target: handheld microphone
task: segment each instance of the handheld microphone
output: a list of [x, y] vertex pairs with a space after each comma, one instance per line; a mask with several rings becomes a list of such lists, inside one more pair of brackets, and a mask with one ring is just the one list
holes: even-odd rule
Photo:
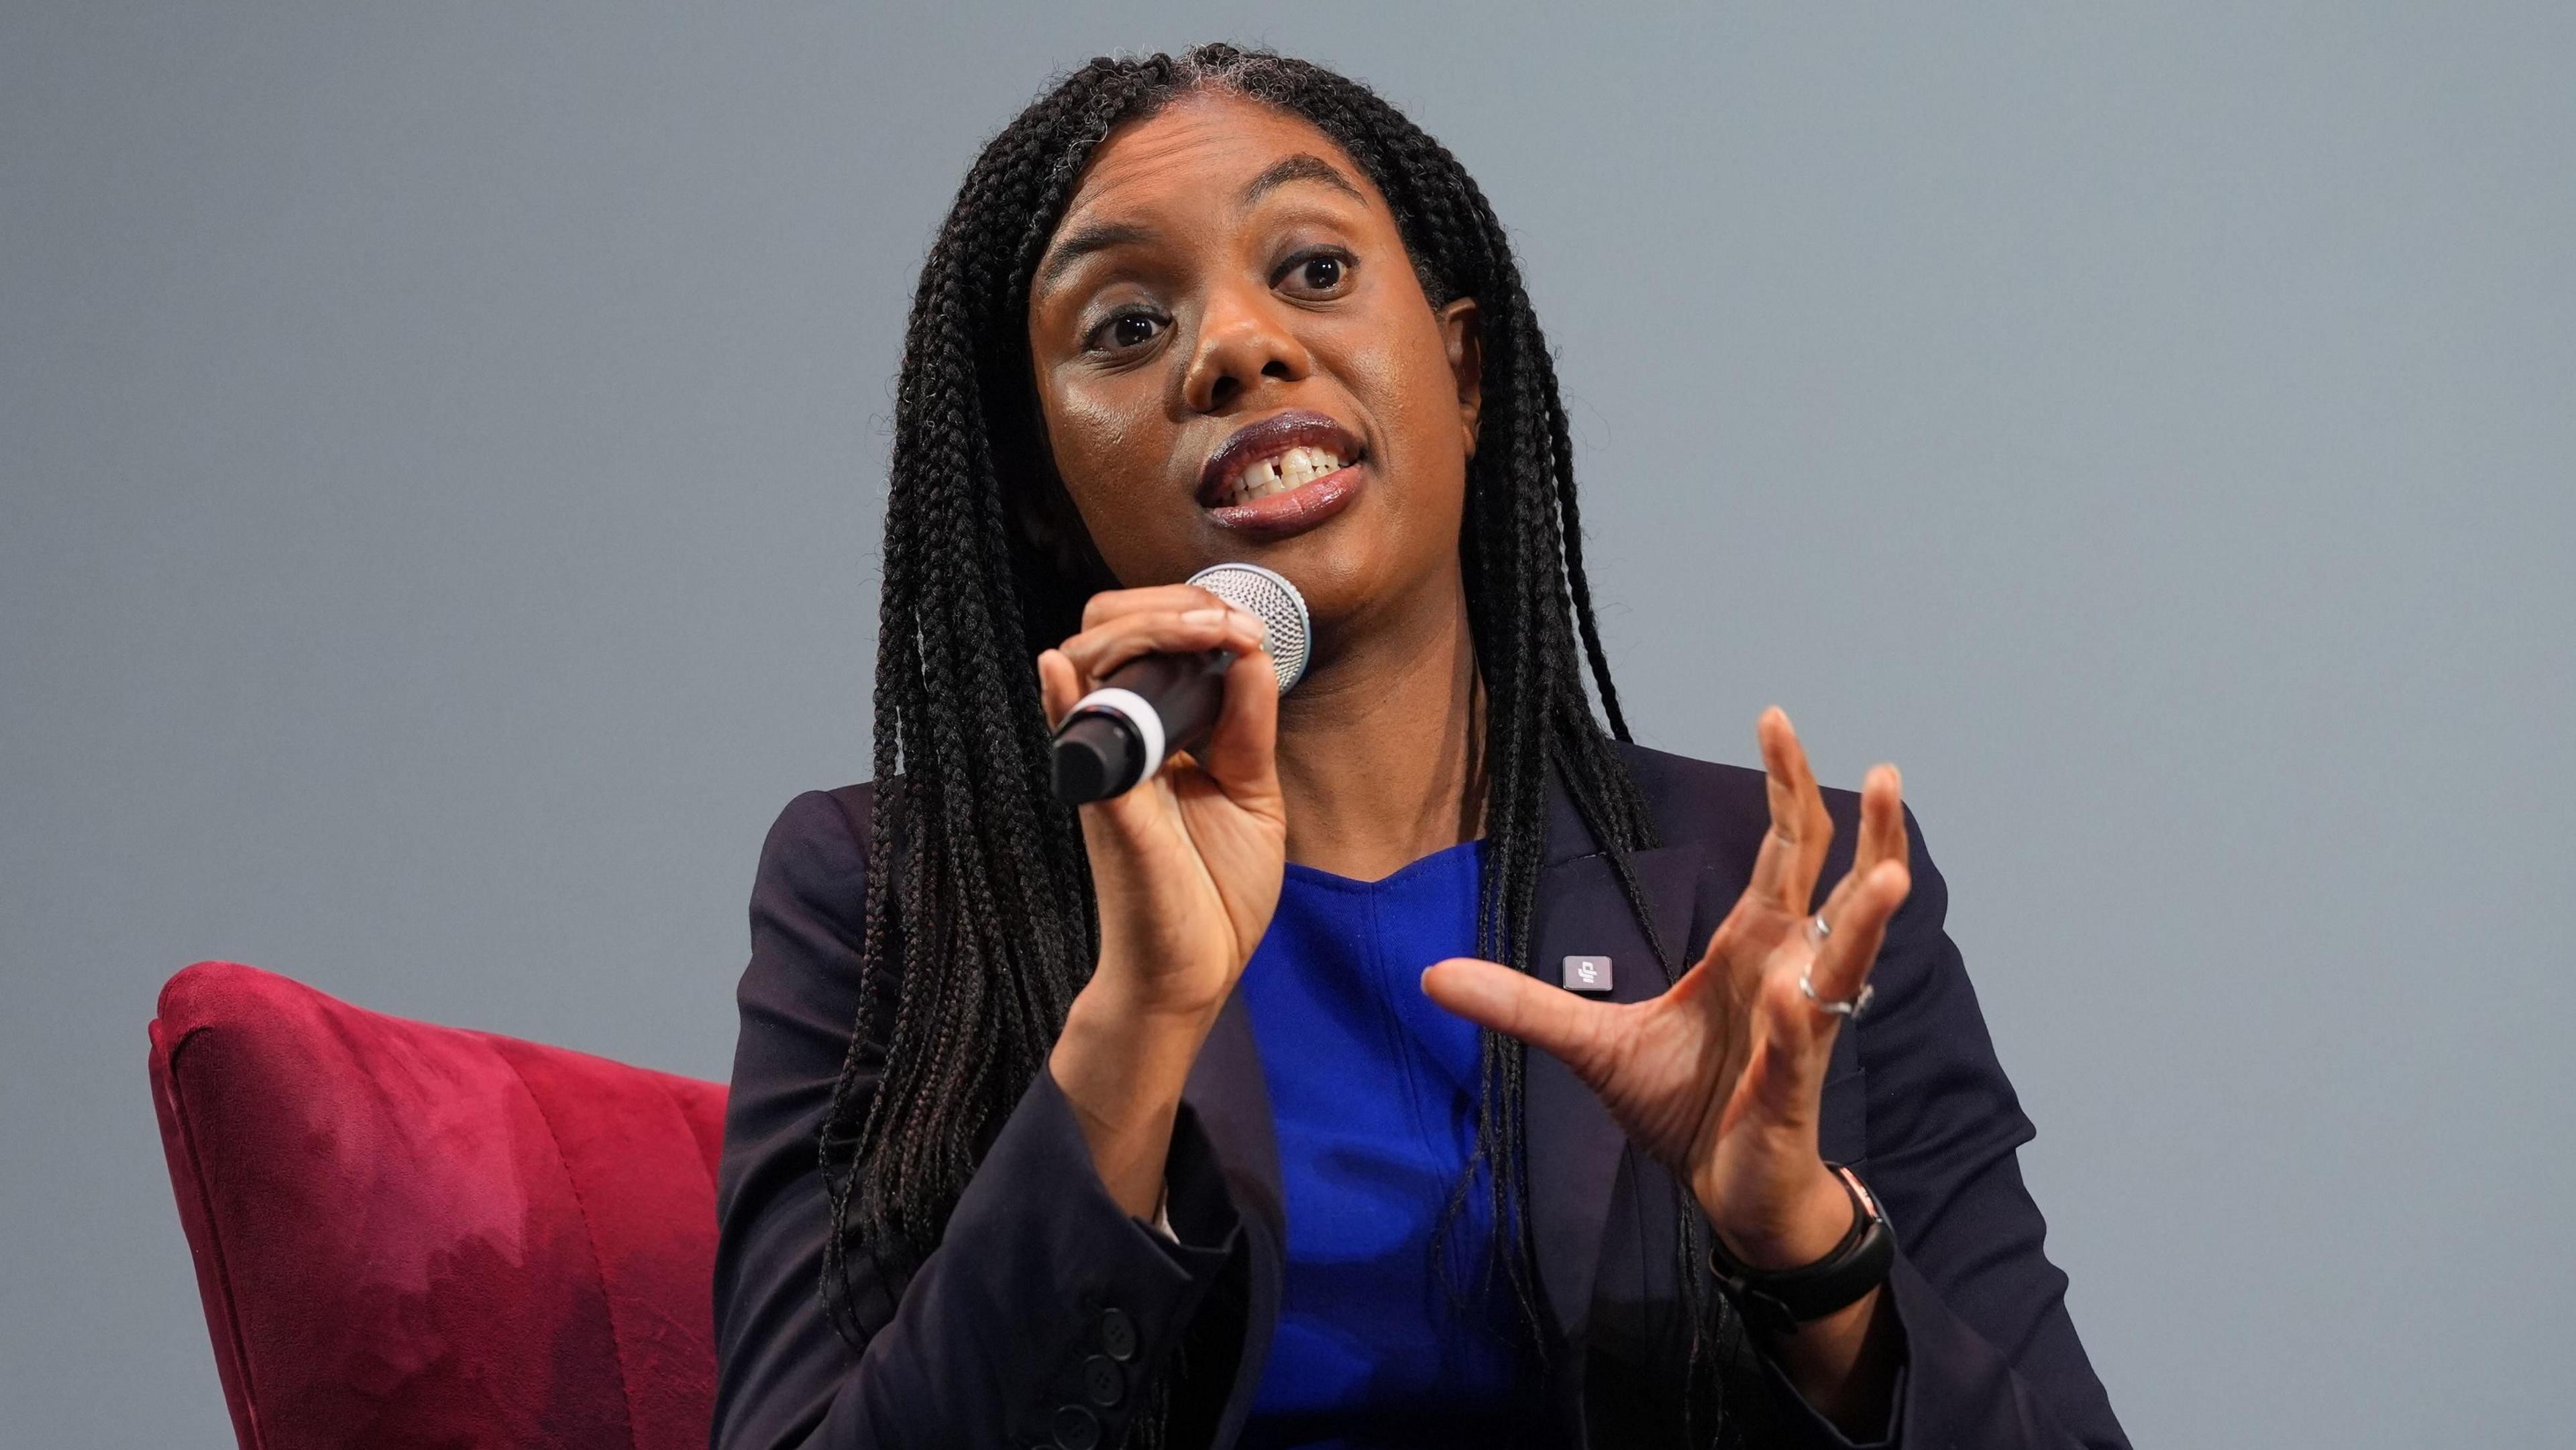
[[[1071, 806], [1119, 795], [1155, 773], [1172, 752], [1203, 745], [1220, 710], [1224, 675], [1233, 657], [1219, 649], [1181, 654], [1148, 654], [1114, 669], [1070, 710], [1053, 735], [1052, 778], [1055, 797]], [[1289, 581], [1267, 568], [1240, 562], [1216, 564], [1195, 574], [1187, 581], [1255, 614], [1265, 626], [1265, 642], [1283, 695], [1303, 676], [1310, 652], [1310, 623], [1304, 599]]]

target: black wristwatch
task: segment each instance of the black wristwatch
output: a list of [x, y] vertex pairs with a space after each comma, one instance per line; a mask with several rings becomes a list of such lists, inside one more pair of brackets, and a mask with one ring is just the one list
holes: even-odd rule
[[1828, 1163], [1852, 1200], [1854, 1215], [1852, 1226], [1834, 1250], [1813, 1263], [1783, 1271], [1756, 1270], [1734, 1259], [1713, 1234], [1710, 1266], [1750, 1326], [1774, 1333], [1790, 1333], [1799, 1323], [1823, 1317], [1856, 1302], [1885, 1280], [1895, 1255], [1895, 1236], [1873, 1195], [1849, 1167]]

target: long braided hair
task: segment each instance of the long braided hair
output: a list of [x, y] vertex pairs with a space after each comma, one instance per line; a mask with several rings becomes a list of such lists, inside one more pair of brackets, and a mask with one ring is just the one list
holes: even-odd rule
[[[1097, 912], [1075, 814], [1051, 798], [1047, 735], [1032, 657], [1076, 631], [1088, 595], [1115, 586], [1074, 513], [1043, 442], [1025, 334], [1031, 277], [1090, 156], [1112, 129], [1200, 89], [1225, 91], [1306, 119], [1339, 144], [1385, 195], [1431, 303], [1478, 299], [1485, 399], [1459, 543], [1470, 627], [1486, 700], [1486, 851], [1480, 887], [1479, 952], [1527, 971], [1552, 777], [1559, 781], [1616, 873], [1668, 977], [1675, 969], [1626, 860], [1656, 842], [1647, 806], [1615, 748], [1630, 737], [1607, 668], [1582, 563], [1572, 445], [1549, 354], [1499, 222], [1483, 194], [1451, 153], [1364, 85], [1307, 62], [1221, 44], [1136, 59], [1098, 58], [1064, 78], [988, 142], [970, 169], [924, 264], [905, 335], [886, 510], [874, 718], [875, 805], [865, 880], [862, 1003], [819, 1147], [831, 1208], [821, 1293], [844, 1335], [859, 1336], [849, 1253], [869, 1254], [889, 1298], [934, 1246], [981, 1155], [1047, 1057], [1098, 953]], [[1495, 1254], [1534, 1350], [1546, 1353], [1527, 1233], [1521, 1043], [1482, 1033], [1475, 1154], [1449, 1205], [1451, 1223], [1476, 1184], [1490, 1197]], [[1700, 1263], [1702, 1220], [1678, 1185], [1688, 1354], [1679, 1377], [1680, 1423], [1716, 1418], [1715, 1334], [1734, 1320], [1713, 1308]], [[1585, 696], [1586, 661], [1608, 732]]]

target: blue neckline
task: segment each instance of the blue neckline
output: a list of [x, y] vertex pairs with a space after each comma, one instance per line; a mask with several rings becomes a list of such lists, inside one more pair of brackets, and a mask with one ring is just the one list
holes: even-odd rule
[[1531, 1380], [1513, 1342], [1489, 1332], [1516, 1312], [1508, 1298], [1455, 1300], [1441, 1291], [1445, 1270], [1467, 1285], [1488, 1283], [1490, 1208], [1472, 1193], [1459, 1239], [1441, 1243], [1442, 1207], [1474, 1163], [1482, 1045], [1476, 1025], [1434, 1004], [1417, 986], [1424, 964], [1477, 952], [1483, 840], [1445, 846], [1372, 881], [1288, 862], [1278, 908], [1241, 983], [1269, 1094], [1286, 1226], [1277, 1320], [1243, 1443], [1272, 1450], [1421, 1444], [1422, 1414], [1456, 1420], [1480, 1442], [1510, 1441], [1503, 1427], [1530, 1417]]
[[1460, 855], [1480, 856], [1486, 838], [1479, 837], [1437, 850], [1404, 865], [1383, 877], [1372, 880], [1361, 880], [1292, 861], [1286, 863], [1287, 877], [1305, 884], [1347, 893], [1363, 893], [1381, 890], [1402, 883], [1406, 878], [1423, 873]]

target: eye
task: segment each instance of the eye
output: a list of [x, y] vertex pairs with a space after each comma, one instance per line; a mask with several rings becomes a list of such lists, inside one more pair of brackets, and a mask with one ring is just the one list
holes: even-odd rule
[[1280, 280], [1293, 294], [1309, 297], [1329, 297], [1346, 289], [1353, 266], [1353, 259], [1338, 252], [1316, 252], [1292, 259], [1284, 269]]
[[1112, 352], [1130, 350], [1151, 341], [1164, 326], [1163, 320], [1148, 312], [1128, 311], [1116, 314], [1098, 325], [1086, 340], [1086, 345], [1095, 350]]

